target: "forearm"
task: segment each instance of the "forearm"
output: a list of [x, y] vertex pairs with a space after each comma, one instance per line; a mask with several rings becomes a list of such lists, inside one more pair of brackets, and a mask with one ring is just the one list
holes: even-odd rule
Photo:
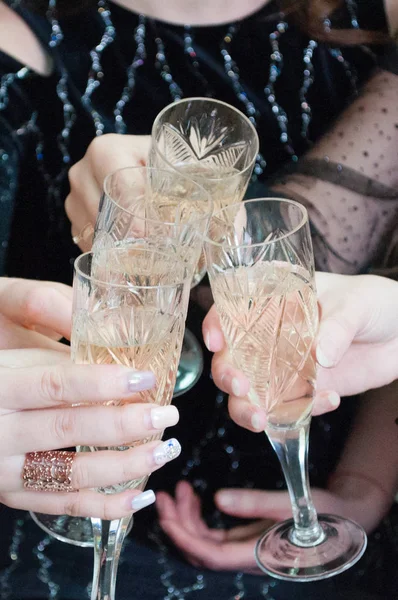
[[397, 172], [398, 152], [398, 76], [385, 72], [376, 74], [365, 87], [360, 97], [354, 101], [332, 128], [298, 164], [294, 172], [276, 179], [272, 186], [274, 191], [297, 199], [307, 206], [313, 228], [315, 257], [318, 269], [347, 273], [358, 273], [376, 259], [398, 213], [398, 176]]
[[396, 423], [398, 415], [398, 380], [388, 386], [368, 392], [362, 397], [358, 414], [340, 460], [329, 482], [329, 486], [332, 491], [338, 491], [356, 498], [360, 498], [364, 506], [369, 506], [374, 527], [389, 509], [398, 490], [398, 427]]

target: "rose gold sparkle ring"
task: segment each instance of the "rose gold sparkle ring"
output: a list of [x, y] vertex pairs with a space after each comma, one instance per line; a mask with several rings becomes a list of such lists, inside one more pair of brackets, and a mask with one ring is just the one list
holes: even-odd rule
[[72, 492], [76, 491], [71, 484], [72, 464], [77, 453], [68, 451], [43, 451], [41, 452], [32, 452], [26, 454], [22, 477], [24, 482], [24, 487], [29, 490], [48, 492]]
[[72, 237], [73, 242], [77, 245], [78, 245], [82, 242], [92, 242], [92, 238], [94, 233], [94, 228], [92, 224], [91, 223], [87, 223], [80, 232], [79, 234]]

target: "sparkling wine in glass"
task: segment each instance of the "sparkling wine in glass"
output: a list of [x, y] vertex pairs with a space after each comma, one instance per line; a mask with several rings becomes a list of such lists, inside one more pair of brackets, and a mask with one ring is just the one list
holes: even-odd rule
[[306, 208], [295, 202], [282, 199], [259, 199], [245, 201], [214, 213], [205, 247], [209, 277], [222, 328], [235, 365], [247, 375], [251, 384], [249, 395], [252, 402], [266, 410], [267, 418], [266, 433], [280, 461], [286, 480], [292, 506], [293, 519], [277, 523], [265, 533], [256, 545], [256, 560], [260, 568], [268, 574], [281, 579], [301, 581], [313, 581], [333, 576], [349, 568], [359, 560], [366, 548], [366, 534], [358, 524], [337, 515], [317, 515], [309, 488], [307, 459], [309, 430], [316, 377], [316, 366], [313, 349], [318, 325], [318, 311], [314, 277], [314, 262]]
[[209, 193], [198, 183], [176, 171], [147, 167], [128, 167], [109, 174], [104, 180], [104, 190], [101, 200], [94, 235], [93, 251], [100, 248], [143, 243], [152, 244], [160, 250], [165, 243], [169, 251], [172, 245], [175, 253], [192, 266], [192, 286], [202, 278], [206, 269], [205, 261], [201, 259], [203, 242], [213, 210], [213, 202]]
[[183, 99], [164, 108], [155, 119], [152, 130], [152, 144], [149, 161], [151, 165], [180, 171], [205, 187], [212, 197], [215, 210], [239, 201], [243, 198], [255, 165], [259, 150], [259, 139], [255, 128], [251, 121], [241, 112], [227, 103], [212, 99], [199, 97]]
[[[94, 249], [106, 246], [138, 244], [145, 243], [159, 248], [171, 242], [177, 257], [188, 262], [192, 269], [192, 286], [201, 280], [206, 268], [203, 251], [203, 236], [206, 232], [213, 209], [213, 204], [210, 194], [198, 183], [176, 171], [145, 167], [132, 167], [114, 172], [106, 178], [94, 235]], [[193, 335], [188, 330], [184, 337], [182, 356], [195, 363], [196, 369], [192, 370], [184, 359], [180, 359], [174, 393], [175, 398], [195, 385], [203, 371], [203, 358], [201, 349]]]
[[[74, 296], [71, 346], [73, 361], [80, 364], [118, 364], [139, 370], [152, 370], [156, 377], [156, 388], [140, 393], [140, 401], [166, 405], [171, 403], [181, 348], [189, 298], [190, 283], [192, 274], [185, 262], [177, 262], [174, 253], [161, 252], [150, 248], [130, 247], [126, 248], [106, 248], [96, 256], [92, 253], [83, 254], [75, 261]], [[117, 566], [123, 542], [131, 516], [112, 521], [102, 521], [96, 518], [92, 519], [94, 543], [94, 572], [91, 600], [115, 600]], [[98, 489], [99, 493], [112, 494], [133, 488], [142, 490], [146, 484], [149, 474], [137, 479]], [[161, 437], [160, 433], [141, 440], [133, 440], [128, 445], [108, 448], [100, 447], [79, 447], [77, 451], [92, 451], [111, 450], [126, 451], [129, 447], [142, 444]]]
[[[257, 132], [251, 121], [243, 113], [226, 103], [212, 99], [199, 97], [183, 99], [164, 108], [155, 119], [152, 130], [152, 145], [149, 158], [149, 165], [179, 171], [201, 184], [210, 194], [216, 210], [228, 205], [242, 200], [254, 168], [259, 149], [259, 141]], [[200, 376], [203, 361], [200, 345], [191, 333], [186, 330], [181, 360], [181, 369], [185, 374], [184, 378], [178, 376], [176, 387], [178, 395], [185, 393]], [[205, 259], [203, 253], [200, 260], [199, 276], [194, 279], [194, 285], [198, 284], [205, 273]]]
[[[206, 232], [213, 209], [213, 204], [209, 193], [199, 184], [177, 172], [147, 167], [128, 167], [116, 171], [106, 177], [93, 239], [94, 261], [97, 261], [102, 272], [102, 279], [107, 277], [106, 268], [115, 269], [110, 262], [109, 266], [102, 258], [105, 251], [112, 248], [150, 248], [174, 256], [176, 263], [183, 261], [191, 276], [191, 281], [202, 277], [205, 267], [202, 257], [203, 237]], [[49, 534], [64, 542], [80, 546], [92, 546], [93, 540], [90, 520], [62, 515], [58, 516], [32, 513], [34, 521]], [[188, 333], [188, 338], [184, 337], [190, 344], [192, 358], [196, 360], [200, 368], [196, 373], [191, 373], [180, 360], [176, 375], [190, 387], [195, 384], [203, 369], [203, 360], [201, 351], [197, 349], [192, 334]], [[135, 269], [134, 261], [124, 260], [124, 270], [126, 274]]]

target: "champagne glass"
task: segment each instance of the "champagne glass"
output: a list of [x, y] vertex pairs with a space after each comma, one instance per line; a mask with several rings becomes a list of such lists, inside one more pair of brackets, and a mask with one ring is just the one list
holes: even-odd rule
[[265, 409], [267, 416], [266, 433], [280, 461], [287, 484], [292, 507], [293, 519], [278, 523], [265, 532], [256, 547], [256, 562], [265, 573], [280, 579], [300, 581], [313, 581], [333, 576], [349, 568], [359, 560], [366, 548], [366, 535], [362, 528], [351, 520], [335, 515], [317, 515], [310, 493], [307, 458], [309, 430], [316, 377], [316, 367], [313, 350], [318, 323], [318, 311], [314, 277], [314, 263], [307, 212], [299, 203], [282, 199], [260, 199], [241, 202], [214, 213], [205, 246], [209, 278], [222, 328], [235, 365], [247, 375], [251, 383], [250, 400]]
[[[96, 256], [92, 253], [83, 254], [75, 261], [74, 293], [71, 347], [73, 362], [80, 364], [120, 364], [138, 370], [152, 370], [156, 377], [156, 389], [140, 392], [140, 401], [166, 405], [171, 402], [181, 347], [189, 299], [189, 293], [192, 274], [186, 262], [177, 262], [174, 253], [160, 252], [151, 248], [134, 247], [105, 249]], [[131, 517], [109, 521], [92, 518], [94, 542], [94, 570], [91, 600], [114, 600], [118, 562], [123, 542]], [[146, 484], [148, 476], [139, 479], [99, 489], [99, 493], [111, 494], [134, 488], [142, 490]], [[137, 445], [162, 437], [161, 433], [130, 444]], [[94, 451], [108, 449], [93, 447], [80, 447], [77, 451]], [[127, 450], [128, 446], [107, 448], [122, 451]]]
[[[198, 182], [209, 192], [213, 200], [215, 210], [239, 201], [243, 198], [252, 173], [259, 150], [259, 141], [257, 132], [251, 121], [240, 111], [223, 102], [207, 98], [187, 98], [165, 107], [156, 118], [152, 130], [152, 146], [148, 162], [153, 166], [177, 170]], [[198, 341], [186, 330], [181, 358], [181, 371], [192, 376], [181, 378], [177, 376], [175, 395], [181, 395], [192, 387], [201, 374], [202, 352]], [[197, 285], [201, 279], [196, 278], [192, 285]]]
[[213, 209], [213, 202], [209, 193], [198, 183], [176, 171], [146, 167], [128, 167], [117, 170], [106, 177], [94, 234], [93, 252], [99, 248], [130, 245], [134, 243], [145, 243], [155, 245], [159, 250], [165, 243], [170, 251], [170, 243], [181, 259], [189, 262], [193, 270], [192, 285], [201, 280], [207, 267], [202, 257], [203, 236], [206, 232]]
[[[178, 172], [146, 167], [128, 167], [117, 170], [106, 177], [94, 234], [93, 246], [94, 260], [101, 262], [104, 250], [116, 247], [150, 247], [156, 250], [165, 249], [167, 253], [173, 253], [177, 262], [182, 261], [186, 263], [193, 280], [201, 277], [205, 269], [205, 263], [202, 259], [203, 236], [206, 232], [213, 208], [212, 200], [209, 194], [201, 185]], [[58, 540], [78, 546], [89, 547], [93, 545], [93, 537], [90, 519], [74, 517], [31, 513], [32, 518], [43, 529]], [[186, 380], [192, 376], [190, 372], [184, 372], [180, 361], [177, 372], [181, 379]], [[203, 365], [202, 355], [200, 351], [194, 358], [200, 361], [202, 371]]]
[[176, 170], [199, 182], [212, 196], [215, 210], [239, 201], [243, 198], [252, 173], [259, 150], [259, 140], [257, 132], [253, 124], [243, 113], [224, 102], [207, 98], [188, 98], [173, 103], [164, 108], [155, 119], [152, 130], [152, 143], [149, 159], [151, 166]]
[[[125, 245], [144, 242], [160, 248], [172, 238], [176, 255], [190, 262], [193, 271], [192, 286], [200, 281], [205, 274], [206, 266], [202, 250], [203, 240], [213, 209], [213, 202], [209, 193], [198, 183], [176, 171], [145, 167], [129, 167], [110, 174], [104, 181], [104, 192], [102, 197], [94, 235], [94, 249], [100, 246]], [[185, 333], [184, 344], [189, 346], [189, 356], [197, 364], [197, 370], [191, 371], [184, 361], [180, 361], [177, 373], [177, 380], [184, 383], [189, 389], [198, 381], [203, 369], [203, 358], [201, 350], [191, 332]], [[181, 395], [185, 390], [178, 386], [174, 391], [174, 397]]]

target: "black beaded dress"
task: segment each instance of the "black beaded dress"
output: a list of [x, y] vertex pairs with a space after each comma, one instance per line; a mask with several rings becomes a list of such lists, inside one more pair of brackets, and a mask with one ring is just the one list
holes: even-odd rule
[[[35, 32], [53, 58], [54, 70], [48, 78], [40, 76], [0, 51], [0, 273], [12, 276], [71, 282], [73, 261], [76, 255], [63, 205], [68, 189], [67, 173], [70, 166], [82, 157], [93, 138], [108, 132], [149, 135], [155, 115], [171, 101], [187, 96], [211, 96], [230, 103], [246, 113], [258, 129], [261, 145], [250, 195], [265, 194], [268, 187], [301, 169], [301, 177], [316, 178], [315, 165], [324, 186], [316, 210], [310, 210], [318, 268], [355, 272], [366, 271], [378, 255], [381, 240], [397, 219], [398, 185], [389, 149], [398, 135], [398, 99], [377, 97], [377, 111], [363, 140], [358, 130], [327, 133], [389, 50], [362, 46], [341, 48], [312, 40], [287, 18], [279, 14], [275, 1], [239, 23], [202, 27], [178, 26], [148, 19], [104, 0], [80, 13], [57, 21], [55, 0], [50, 0], [47, 15], [41, 16], [24, 7], [23, 2], [9, 2]], [[398, 534], [395, 507], [371, 538], [367, 554], [354, 569], [335, 579], [315, 584], [293, 584], [241, 573], [219, 573], [191, 568], [170, 544], [157, 526], [154, 510], [148, 509], [137, 515], [132, 533], [126, 543], [120, 568], [118, 598], [152, 600], [224, 600], [346, 598], [398, 598], [397, 574]], [[183, 455], [151, 478], [151, 488], [172, 490], [181, 477], [190, 480], [203, 500], [208, 522], [215, 526], [230, 526], [232, 521], [214, 510], [212, 496], [219, 487], [243, 486], [282, 490], [284, 484], [278, 462], [265, 438], [239, 429], [227, 417], [225, 396], [217, 391], [210, 377], [210, 355], [205, 352], [205, 371], [197, 387], [177, 401], [181, 416], [179, 425], [169, 434], [177, 436], [183, 447]], [[27, 514], [0, 507], [0, 600], [51, 599], [87, 599], [92, 566], [92, 551], [62, 544], [44, 535]], [[324, 487], [349, 431], [354, 404], [347, 402], [334, 414], [314, 419], [311, 434], [310, 473], [312, 486]], [[326, 29], [336, 27], [387, 30], [382, 0], [346, 0], [339, 12], [324, 23]], [[299, 159], [326, 133], [338, 148], [322, 158]], [[205, 312], [192, 301], [187, 326], [200, 338], [200, 325]], [[359, 140], [357, 169], [354, 175], [348, 156]]]

